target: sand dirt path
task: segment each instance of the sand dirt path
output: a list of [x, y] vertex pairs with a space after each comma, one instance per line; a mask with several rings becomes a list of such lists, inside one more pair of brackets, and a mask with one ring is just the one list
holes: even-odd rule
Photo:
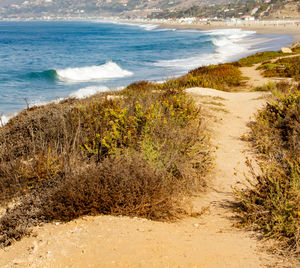
[[198, 103], [205, 103], [206, 108], [214, 111], [209, 123], [213, 126], [213, 143], [220, 148], [216, 152], [216, 166], [214, 171], [211, 175], [211, 183], [207, 192], [194, 200], [195, 212], [207, 207], [207, 212], [200, 216], [188, 218], [172, 223], [157, 222], [136, 218], [104, 216], [92, 217], [85, 217], [66, 224], [47, 224], [34, 230], [36, 235], [26, 238], [10, 247], [0, 251], [0, 267], [171, 267], [240, 268], [274, 267], [287, 267], [273, 256], [269, 256], [261, 250], [262, 243], [257, 239], [257, 234], [233, 227], [234, 215], [230, 206], [234, 199], [231, 188], [239, 180], [243, 179], [243, 173], [248, 171], [245, 165], [245, 151], [248, 145], [239, 138], [247, 131], [247, 123], [250, 117], [264, 102], [259, 92], [244, 93], [230, 93], [209, 89], [194, 88], [188, 90]]
[[[250, 90], [256, 87], [257, 87], [261, 86], [270, 82], [276, 82], [274, 83], [283, 82], [294, 83], [294, 82], [293, 78], [272, 77], [265, 77], [262, 75], [263, 71], [261, 70], [257, 70], [257, 69], [261, 64], [261, 62], [250, 67], [241, 67], [239, 68], [242, 73], [242, 76], [250, 79], [246, 81], [246, 85], [245, 89]], [[270, 62], [274, 62], [280, 58], [280, 59], [294, 57], [300, 56], [300, 54], [292, 54], [294, 55], [283, 56], [285, 57], [280, 57], [270, 60]]]
[[255, 66], [247, 67], [241, 67], [239, 68], [242, 73], [242, 76], [250, 79], [246, 81], [247, 88], [250, 89], [264, 85], [273, 80], [272, 78], [264, 77], [261, 75], [262, 71], [261, 70], [257, 70], [257, 67], [262, 64], [261, 63], [257, 64], [253, 65]]

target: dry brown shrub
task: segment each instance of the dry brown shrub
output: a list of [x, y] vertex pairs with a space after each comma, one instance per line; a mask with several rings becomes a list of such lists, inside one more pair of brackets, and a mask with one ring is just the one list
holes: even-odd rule
[[5, 246], [29, 233], [32, 226], [53, 220], [66, 221], [85, 215], [103, 214], [137, 216], [158, 220], [171, 220], [180, 217], [186, 212], [187, 196], [203, 190], [205, 183], [204, 176], [211, 164], [210, 151], [201, 112], [183, 92], [170, 89], [163, 91], [153, 90], [153, 83], [141, 82], [130, 86], [114, 98], [108, 98], [105, 93], [85, 100], [67, 100], [59, 104], [52, 104], [23, 111], [0, 130], [0, 189], [3, 194], [0, 199], [2, 205], [15, 202], [15, 206], [7, 210], [5, 215], [0, 220], [0, 244]]
[[141, 155], [134, 153], [135, 154], [118, 155], [107, 158], [99, 164], [94, 163], [54, 181], [45, 181], [34, 191], [30, 197], [24, 197], [21, 204], [12, 209], [8, 210], [6, 214], [0, 221], [0, 228], [1, 232], [0, 243], [8, 245], [14, 240], [18, 240], [24, 235], [29, 233], [29, 228], [41, 222], [55, 221], [68, 221], [84, 215], [96, 215], [101, 214], [139, 216], [157, 220], [176, 219], [185, 213], [186, 199], [184, 205], [182, 197], [191, 182], [187, 180], [182, 181], [162, 170], [157, 169], [146, 162]]
[[[250, 139], [259, 157], [258, 163], [261, 168], [261, 173], [254, 172], [252, 167], [251, 178], [248, 179], [249, 185], [236, 191], [237, 197], [239, 201], [241, 215], [243, 224], [251, 225], [263, 231], [266, 236], [278, 239], [279, 245], [287, 250], [290, 254], [294, 253], [299, 257], [299, 249], [300, 239], [299, 235], [300, 217], [300, 111], [300, 92], [296, 90], [287, 91], [284, 86], [284, 90], [270, 101], [264, 108], [257, 113], [255, 122], [250, 125], [251, 130]], [[248, 163], [251, 168], [251, 163]]]
[[157, 89], [157, 85], [154, 83], [147, 81], [140, 81], [131, 84], [122, 91], [123, 94], [127, 95], [131, 95], [131, 96], [135, 95], [140, 95], [145, 93], [149, 93], [152, 91]]
[[183, 192], [181, 182], [167, 173], [152, 166], [147, 163], [140, 154], [135, 153], [126, 155], [117, 155], [107, 158], [98, 165], [91, 165], [81, 172], [67, 177], [50, 194], [43, 198], [43, 214], [47, 220], [55, 220], [68, 221], [83, 215], [95, 215], [100, 213], [104, 214], [138, 216], [154, 219], [173, 219], [179, 216], [178, 212], [182, 211], [181, 200], [180, 196]]

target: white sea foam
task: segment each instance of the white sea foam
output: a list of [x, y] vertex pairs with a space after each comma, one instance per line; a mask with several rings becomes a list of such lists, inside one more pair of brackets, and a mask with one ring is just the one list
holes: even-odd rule
[[160, 27], [158, 25], [150, 24], [136, 24], [136, 26], [140, 27], [148, 31], [151, 31], [156, 29]]
[[116, 78], [120, 78], [133, 75], [133, 73], [129, 71], [122, 69], [120, 66], [115, 63], [111, 61], [110, 61], [105, 64], [100, 66], [91, 66], [76, 68], [70, 68], [59, 70], [56, 71], [59, 79], [68, 81], [77, 82], [87, 81], [94, 80], [102, 80]]
[[8, 123], [9, 120], [17, 114], [15, 113], [10, 113], [12, 114], [8, 114], [0, 116], [0, 127], [1, 127]]
[[247, 31], [237, 28], [235, 29], [225, 29], [211, 30], [203, 31], [201, 32], [206, 33], [210, 35], [226, 35], [230, 38], [242, 38], [244, 36], [248, 36], [250, 34], [254, 34], [257, 32], [253, 31]]
[[[76, 91], [72, 93], [67, 97], [72, 98], [80, 99], [85, 98], [86, 98], [101, 92], [109, 91], [112, 90], [107, 87], [103, 86], [91, 86], [89, 87], [81, 88]], [[56, 104], [63, 100], [67, 99], [65, 98], [56, 98], [55, 100], [49, 101], [45, 101], [37, 99], [30, 102], [29, 105], [30, 107], [37, 106], [43, 106], [52, 103], [56, 103]], [[10, 113], [12, 114], [0, 115], [0, 127], [1, 127], [7, 124], [9, 120], [18, 114], [19, 113]], [[116, 90], [121, 90], [125, 87], [117, 87], [113, 89]]]
[[[115, 90], [120, 90], [124, 88], [125, 87], [119, 87], [112, 89], [109, 88], [105, 86], [89, 86], [87, 87], [81, 88], [69, 94], [67, 98], [72, 98], [81, 99], [89, 97], [101, 92], [103, 92]], [[65, 98], [56, 98], [55, 100], [49, 101], [45, 101], [39, 100], [37, 99], [31, 102], [30, 101], [30, 106], [41, 106], [46, 105], [52, 103], [56, 103], [56, 104], [63, 100], [67, 99]]]
[[216, 47], [215, 53], [207, 54], [206, 55], [200, 54], [192, 57], [186, 58], [177, 59], [169, 60], [163, 60], [155, 63], [156, 66], [160, 66], [164, 67], [175, 68], [179, 70], [188, 70], [196, 67], [203, 66], [211, 64], [217, 64], [221, 63], [228, 62], [240, 56], [241, 57], [251, 52], [256, 51], [251, 47], [258, 43], [263, 41], [259, 39], [251, 39], [255, 33], [254, 31], [243, 31], [240, 29], [223, 29], [220, 30], [203, 31], [204, 34], [212, 36], [211, 41]]
[[145, 23], [122, 23], [122, 24], [138, 27], [142, 28], [147, 31], [157, 31], [161, 32], [166, 31], [176, 31], [177, 29], [168, 28], [164, 28], [160, 26], [155, 24]]
[[100, 23], [107, 23], [123, 25], [138, 27], [142, 28], [148, 31], [156, 30], [156, 29], [160, 28], [161, 31], [161, 29], [168, 30], [170, 29], [162, 28], [158, 25], [147, 23], [135, 22], [131, 22], [116, 20], [108, 20], [102, 19], [100, 20], [96, 20], [93, 22]]
[[102, 92], [109, 91], [111, 90], [107, 87], [103, 86], [90, 86], [88, 87], [82, 88], [70, 94], [69, 97], [74, 98], [80, 99], [89, 97], [96, 94]]
[[120, 91], [124, 89], [125, 88], [127, 87], [124, 86], [119, 86], [115, 87], [109, 89], [112, 91]]
[[30, 107], [37, 106], [37, 107], [46, 105], [52, 103], [57, 104], [61, 101], [65, 99], [66, 98], [55, 98], [55, 99], [51, 101], [47, 101], [40, 99], [35, 99], [29, 102], [29, 105]]
[[162, 84], [166, 82], [168, 80], [160, 80], [156, 81], [156, 80], [152, 82], [155, 82], [157, 84]]
[[158, 25], [146, 23], [145, 24], [139, 23], [133, 23], [131, 24], [126, 24], [129, 25], [136, 26], [141, 28], [147, 31], [156, 31], [160, 32], [171, 31], [177, 31], [177, 29], [168, 28], [164, 28]]

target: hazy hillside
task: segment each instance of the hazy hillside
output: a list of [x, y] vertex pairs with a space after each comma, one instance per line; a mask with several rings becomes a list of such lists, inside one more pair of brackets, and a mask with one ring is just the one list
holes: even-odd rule
[[295, 18], [300, 18], [300, 9], [299, 0], [204, 0], [0, 0], [0, 18], [16, 19], [55, 18], [60, 17], [64, 18], [73, 17], [103, 16], [112, 15], [128, 18], [143, 18], [149, 16], [154, 18], [201, 16], [227, 18], [238, 17], [242, 15], [252, 15], [258, 18], [284, 18], [288, 17]]
[[83, 17], [86, 16], [97, 16], [113, 14], [113, 15], [117, 15], [135, 14], [135, 16], [144, 16], [152, 13], [153, 12], [160, 12], [164, 10], [173, 10], [177, 9], [188, 8], [195, 5], [200, 6], [223, 2], [230, 2], [227, 0], [153, 0], [62, 0], [2, 0], [0, 3], [0, 18], [17, 18], [40, 17], [71, 16]]
[[251, 0], [247, 1], [233, 1], [225, 3], [219, 3], [207, 5], [198, 6], [186, 7], [180, 9], [170, 10], [165, 10], [161, 12], [153, 12], [150, 17], [153, 18], [170, 18], [193, 17], [204, 17], [228, 19], [240, 17], [244, 15], [250, 15], [255, 17], [258, 19], [279, 19], [296, 18], [300, 18], [300, 5], [299, 0]]
[[272, 4], [270, 6], [268, 13], [266, 16], [272, 18], [289, 18], [287, 17], [296, 18], [300, 18], [300, 1], [298, 0], [293, 0], [291, 1], [284, 1], [282, 2], [286, 2], [284, 4], [280, 3], [283, 1], [276, 1]]

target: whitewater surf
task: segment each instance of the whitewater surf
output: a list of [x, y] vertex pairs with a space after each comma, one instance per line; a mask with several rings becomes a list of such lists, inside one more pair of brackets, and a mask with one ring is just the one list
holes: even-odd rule
[[253, 32], [236, 29], [207, 31], [167, 29], [151, 24], [126, 24], [94, 21], [90, 22], [49, 22], [0, 22], [0, 61], [2, 65], [0, 69], [0, 114], [3, 122], [7, 122], [8, 114], [13, 114], [25, 108], [29, 105], [39, 105], [69, 97], [82, 97], [103, 91], [122, 88], [130, 83], [141, 80], [162, 81], [185, 73], [194, 68], [204, 65], [233, 61], [257, 51], [276, 50], [291, 43], [293, 37], [289, 35], [258, 35]]

